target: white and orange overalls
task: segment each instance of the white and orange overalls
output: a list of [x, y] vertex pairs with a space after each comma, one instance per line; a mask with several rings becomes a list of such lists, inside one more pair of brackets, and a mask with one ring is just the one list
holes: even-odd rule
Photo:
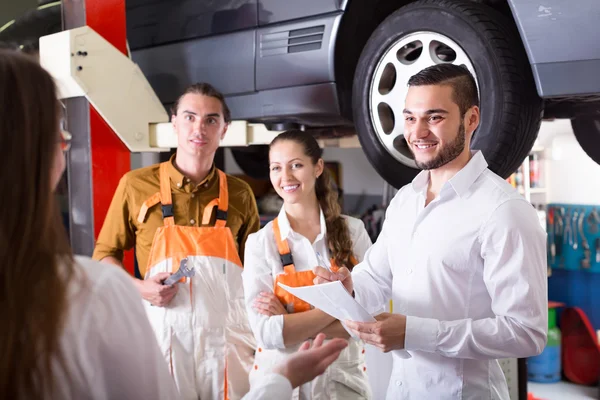
[[[253, 364], [253, 355], [256, 343], [247, 318], [244, 301], [242, 278], [242, 266], [231, 231], [226, 225], [228, 205], [228, 192], [226, 175], [218, 169], [220, 197], [211, 201], [205, 208], [201, 227], [175, 226], [172, 208], [172, 197], [167, 163], [161, 163], [160, 168], [160, 192], [152, 196], [142, 207], [138, 220], [143, 220], [148, 209], [160, 202], [162, 206], [164, 226], [157, 229], [153, 239], [145, 280], [160, 272], [174, 273], [178, 270], [182, 260], [187, 258], [187, 267], [195, 269], [195, 276], [181, 279], [177, 294], [166, 307], [157, 307], [144, 300], [144, 306], [162, 352], [183, 399], [200, 399], [204, 400], [241, 399], [249, 390], [248, 373]], [[211, 221], [212, 211], [216, 207], [216, 221], [214, 226], [206, 226]]]
[[[344, 349], [337, 360], [320, 376], [294, 390], [293, 399], [304, 400], [340, 400], [371, 399], [371, 390], [366, 371], [364, 342], [350, 338], [348, 347]], [[281, 239], [278, 219], [276, 218], [272, 221], [273, 232], [284, 271], [285, 272], [276, 276], [274, 282], [274, 293], [289, 313], [303, 312], [310, 310], [312, 306], [281, 288], [278, 284], [280, 282], [292, 287], [312, 286], [315, 275], [312, 270], [296, 271], [289, 245], [286, 240]], [[258, 346], [256, 353], [254, 365], [250, 375], [250, 383], [258, 382], [261, 377], [268, 373], [281, 361], [298, 350], [299, 345], [281, 349], [266, 349]], [[331, 259], [331, 270], [338, 271], [335, 260]], [[357, 262], [354, 256], [351, 260], [355, 266]]]

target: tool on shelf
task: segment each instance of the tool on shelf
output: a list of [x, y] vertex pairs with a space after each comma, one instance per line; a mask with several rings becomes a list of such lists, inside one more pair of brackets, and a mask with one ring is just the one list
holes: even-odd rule
[[574, 239], [572, 244], [574, 250], [577, 250], [578, 246], [577, 230], [577, 226], [578, 216], [579, 215], [578, 211], [575, 210], [572, 222], [573, 223], [573, 227], [572, 232], [573, 230], [573, 235]]
[[580, 215], [578, 223], [578, 228], [582, 242], [583, 251], [585, 256], [581, 262], [581, 267], [588, 270], [591, 266], [591, 256], [590, 247], [584, 231], [584, 226], [583, 222], [585, 217], [585, 211], [583, 210]]
[[552, 269], [582, 269], [600, 273], [600, 207], [580, 204], [549, 204], [547, 208], [546, 223], [546, 230], [548, 234], [548, 269], [549, 277]]
[[600, 272], [600, 207], [594, 205], [574, 204], [549, 204], [547, 208], [546, 223], [546, 228], [548, 235], [548, 254], [547, 258], [549, 277], [552, 268], [574, 270], [581, 269], [593, 272]]
[[599, 232], [600, 228], [600, 216], [596, 208], [594, 208], [587, 217], [588, 229], [591, 234], [596, 234]]
[[565, 268], [565, 263], [563, 255], [563, 246], [565, 226], [564, 225], [564, 208], [559, 209], [555, 209], [555, 219], [557, 223], [555, 234], [555, 239], [556, 255], [559, 259], [559, 268]]
[[556, 247], [555, 228], [554, 223], [555, 225], [555, 209], [551, 208], [548, 213], [549, 227], [550, 249], [551, 260], [551, 264], [555, 264], [556, 254]]
[[569, 211], [565, 214], [565, 209], [561, 207], [561, 215], [565, 216], [564, 222], [565, 222], [564, 227], [564, 233], [563, 244], [566, 244], [573, 245], [573, 238], [571, 224], [571, 212]]

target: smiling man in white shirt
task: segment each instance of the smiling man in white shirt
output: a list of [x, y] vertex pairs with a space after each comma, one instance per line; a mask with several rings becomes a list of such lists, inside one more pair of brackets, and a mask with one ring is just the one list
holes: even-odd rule
[[[380, 309], [389, 298], [393, 298], [394, 314], [380, 314], [375, 323], [346, 322], [363, 340], [385, 351], [394, 351], [394, 363], [387, 399], [509, 399], [507, 383], [497, 359], [515, 357], [527, 357], [539, 354], [546, 344], [547, 322], [546, 235], [539, 223], [534, 209], [511, 185], [490, 170], [482, 152], [470, 150], [471, 138], [479, 123], [480, 115], [477, 89], [474, 79], [466, 68], [450, 64], [440, 64], [428, 68], [411, 77], [405, 105], [405, 137], [419, 167], [423, 170], [412, 182], [401, 189], [389, 205], [380, 236], [351, 274], [341, 269], [336, 275], [322, 268], [315, 269], [317, 283], [339, 280], [370, 313]], [[397, 350], [405, 349], [412, 357], [405, 360]]]

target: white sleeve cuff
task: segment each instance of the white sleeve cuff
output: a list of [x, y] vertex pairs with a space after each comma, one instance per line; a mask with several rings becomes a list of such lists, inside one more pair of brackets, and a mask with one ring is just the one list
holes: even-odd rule
[[248, 393], [244, 396], [242, 400], [274, 400], [291, 399], [293, 394], [293, 389], [291, 384], [288, 379], [281, 375], [274, 373], [270, 373], [265, 375], [253, 385]]
[[282, 394], [280, 398], [291, 398], [293, 389], [290, 381], [284, 376], [277, 373], [270, 373], [265, 375], [265, 379], [272, 383], [273, 387], [277, 388], [278, 394]]
[[407, 316], [406, 321], [405, 344], [405, 349], [411, 351], [418, 351], [435, 352], [437, 348], [437, 340], [439, 329], [439, 320], [428, 318], [423, 318], [411, 316]]
[[268, 318], [263, 328], [262, 343], [263, 347], [270, 349], [285, 349], [283, 335], [284, 315], [276, 315]]

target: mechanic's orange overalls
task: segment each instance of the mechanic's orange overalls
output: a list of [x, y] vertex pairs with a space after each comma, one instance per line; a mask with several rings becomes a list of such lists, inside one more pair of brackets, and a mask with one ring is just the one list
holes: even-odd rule
[[[205, 208], [201, 227], [177, 226], [174, 222], [170, 179], [166, 162], [160, 165], [160, 192], [151, 197], [143, 206], [138, 219], [143, 222], [146, 211], [160, 201], [163, 209], [164, 226], [157, 229], [154, 237], [145, 278], [145, 280], [160, 272], [177, 272], [182, 259], [187, 258], [187, 266], [195, 268], [195, 276], [180, 280], [177, 294], [166, 307], [151, 306], [150, 302], [144, 301], [145, 308], [162, 352], [183, 399], [201, 399], [205, 400], [240, 399], [249, 391], [248, 374], [253, 362], [253, 354], [256, 344], [246, 315], [241, 274], [242, 266], [231, 230], [226, 226], [228, 205], [228, 192], [226, 175], [218, 169], [220, 193], [218, 198], [210, 202]], [[208, 226], [215, 206], [217, 207], [215, 226]]]
[[[371, 395], [370, 385], [366, 373], [364, 342], [350, 338], [348, 347], [344, 349], [336, 361], [328, 368], [324, 374], [294, 390], [292, 399], [309, 400], [328, 400], [369, 399]], [[281, 239], [279, 224], [277, 218], [272, 223], [275, 240], [285, 273], [277, 275], [274, 281], [274, 293], [289, 313], [305, 312], [314, 307], [293, 295], [277, 285], [279, 282], [292, 287], [313, 286], [315, 275], [312, 270], [296, 271], [289, 245], [286, 240]], [[259, 377], [272, 370], [274, 366], [296, 351], [299, 346], [291, 346], [285, 349], [266, 349], [259, 347], [256, 353], [254, 367], [250, 374], [250, 382], [256, 382]], [[330, 259], [331, 269], [334, 273], [339, 269], [334, 259]], [[351, 260], [353, 266], [358, 263], [354, 255]]]

